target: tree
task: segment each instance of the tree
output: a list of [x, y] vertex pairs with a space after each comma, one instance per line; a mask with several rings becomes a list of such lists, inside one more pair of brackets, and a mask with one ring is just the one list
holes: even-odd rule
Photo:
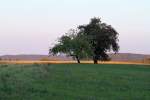
[[59, 38], [57, 45], [56, 43], [54, 47], [50, 49], [50, 53], [53, 53], [54, 55], [59, 53], [63, 53], [68, 55], [69, 56], [74, 56], [72, 57], [76, 58], [77, 62], [80, 63], [80, 59], [88, 57], [90, 50], [89, 44], [88, 43], [85, 39], [84, 36], [80, 36], [77, 31], [72, 29], [73, 30], [68, 31], [70, 32], [66, 34]]
[[105, 24], [107, 23], [102, 23], [100, 19], [101, 18], [92, 18], [89, 24], [85, 25], [82, 25], [78, 27], [80, 31], [79, 34], [80, 34], [86, 37], [86, 39], [88, 42], [91, 48], [91, 52], [93, 52], [90, 54], [93, 54], [93, 58], [94, 64], [97, 64], [99, 59], [100, 60], [103, 61], [110, 60], [109, 56], [108, 56], [107, 52], [111, 51], [111, 50], [115, 52], [115, 53], [118, 52], [119, 49], [118, 40], [119, 42], [118, 37], [118, 32], [110, 25]]

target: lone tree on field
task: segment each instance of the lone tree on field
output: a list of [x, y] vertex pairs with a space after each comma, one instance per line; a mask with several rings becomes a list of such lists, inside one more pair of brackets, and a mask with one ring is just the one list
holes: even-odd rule
[[85, 25], [82, 25], [78, 27], [80, 31], [79, 34], [83, 35], [84, 36], [88, 38], [86, 38], [91, 48], [91, 51], [93, 55], [93, 60], [95, 65], [96, 64], [98, 63], [98, 60], [105, 61], [110, 59], [107, 53], [107, 52], [111, 51], [111, 50], [115, 52], [115, 53], [118, 52], [119, 49], [118, 40], [119, 42], [118, 37], [118, 32], [110, 25], [105, 24], [107, 23], [102, 23], [100, 19], [101, 18], [92, 18], [89, 24]]
[[76, 59], [78, 63], [80, 63], [80, 59], [85, 58], [89, 57], [88, 56], [89, 53], [90, 55], [91, 50], [90, 50], [88, 42], [85, 40], [83, 36], [79, 36], [78, 32], [75, 30], [70, 30], [69, 33], [66, 34], [59, 38], [57, 45], [56, 43], [54, 47], [50, 49], [50, 53], [53, 53], [54, 55], [59, 53], [63, 53], [69, 55], [67, 56], [71, 56]]
[[102, 23], [100, 19], [101, 18], [92, 18], [89, 24], [85, 25], [81, 25], [78, 27], [78, 31], [72, 30], [68, 33], [60, 38], [58, 42], [54, 47], [50, 49], [50, 53], [56, 54], [59, 53], [64, 53], [68, 55], [69, 56], [73, 56], [80, 64], [80, 59], [85, 58], [92, 58], [94, 62], [94, 64], [97, 64], [99, 59], [101, 61], [106, 61], [110, 60], [110, 59], [107, 53], [111, 51], [117, 53], [119, 49], [118, 41], [118, 32], [110, 25], [105, 24], [107, 23]]

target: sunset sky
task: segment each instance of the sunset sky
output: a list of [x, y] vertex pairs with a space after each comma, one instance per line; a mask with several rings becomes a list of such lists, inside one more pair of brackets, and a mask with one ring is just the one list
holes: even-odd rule
[[119, 37], [120, 52], [127, 53], [131, 53], [150, 54], [150, 0], [0, 0], [0, 55], [13, 54], [48, 54], [48, 49], [56, 42], [57, 38], [66, 32], [71, 28], [76, 28], [78, 25], [87, 24], [92, 17], [101, 17], [102, 21], [113, 26], [118, 32], [120, 34]]

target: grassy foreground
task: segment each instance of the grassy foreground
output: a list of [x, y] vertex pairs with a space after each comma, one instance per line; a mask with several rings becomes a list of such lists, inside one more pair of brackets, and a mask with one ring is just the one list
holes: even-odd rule
[[150, 66], [138, 65], [106, 65], [98, 64], [100, 65], [86, 64], [63, 64], [41, 65], [36, 64], [28, 65], [15, 65], [0, 65], [0, 100], [150, 100]]

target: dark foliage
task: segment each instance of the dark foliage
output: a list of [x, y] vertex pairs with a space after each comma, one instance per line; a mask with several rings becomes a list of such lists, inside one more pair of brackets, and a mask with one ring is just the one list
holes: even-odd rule
[[115, 53], [118, 52], [119, 48], [118, 41], [118, 32], [110, 25], [105, 24], [107, 23], [102, 23], [100, 19], [101, 18], [92, 18], [90, 23], [86, 25], [82, 25], [78, 27], [80, 30], [80, 34], [85, 36], [89, 44], [90, 44], [93, 55], [93, 60], [95, 64], [96, 62], [97, 64], [98, 60], [105, 61], [110, 60], [109, 55], [108, 57], [107, 52], [111, 51], [111, 50], [115, 52]]

